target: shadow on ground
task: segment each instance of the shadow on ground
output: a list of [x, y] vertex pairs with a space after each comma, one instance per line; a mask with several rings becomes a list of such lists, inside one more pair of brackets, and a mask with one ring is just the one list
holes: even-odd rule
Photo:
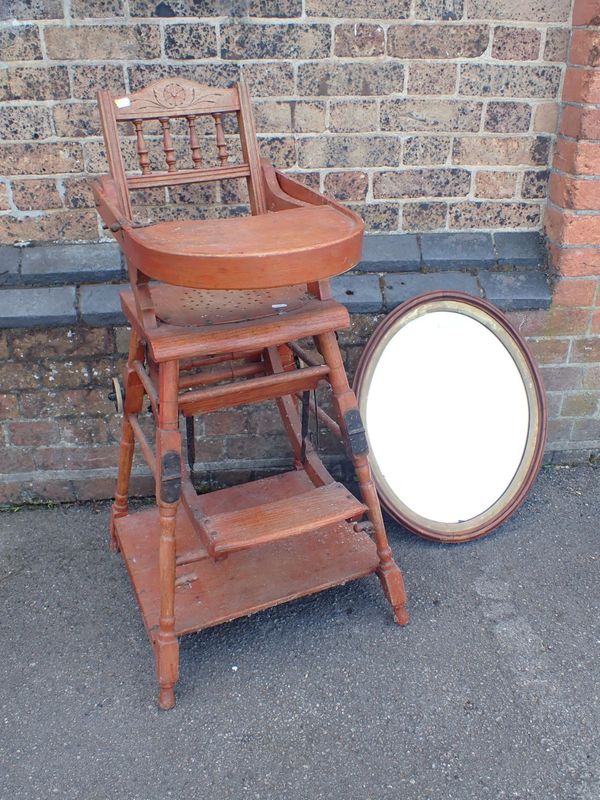
[[442, 546], [424, 542], [390, 525], [391, 544], [406, 576], [413, 622], [404, 630], [395, 625], [374, 577], [183, 639], [177, 709], [158, 712], [151, 654], [122, 563], [106, 549], [107, 505], [27, 510], [0, 515], [0, 584], [2, 655], [0, 662], [0, 798], [159, 800], [174, 798], [305, 800], [498, 800], [502, 798], [544, 800], [598, 800], [600, 796], [599, 627], [600, 469], [544, 468], [525, 506], [498, 533], [468, 545]]

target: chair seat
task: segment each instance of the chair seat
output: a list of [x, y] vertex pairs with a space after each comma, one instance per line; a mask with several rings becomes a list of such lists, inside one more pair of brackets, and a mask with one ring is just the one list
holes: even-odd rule
[[123, 229], [123, 246], [130, 260], [151, 278], [168, 283], [195, 288], [216, 289], [252, 289], [290, 285], [321, 280], [348, 270], [360, 260], [363, 224], [329, 205], [306, 206], [253, 216], [211, 220], [191, 220], [160, 222], [149, 226]]
[[164, 285], [151, 287], [152, 298], [159, 324], [156, 328], [146, 329], [137, 313], [132, 291], [128, 289], [121, 292], [121, 303], [124, 314], [143, 340], [147, 341], [154, 359], [158, 362], [169, 360], [233, 352], [248, 352], [333, 330], [349, 328], [350, 323], [348, 311], [342, 304], [332, 300], [319, 300], [308, 294], [304, 286], [290, 286], [280, 289], [237, 291], [211, 291]]

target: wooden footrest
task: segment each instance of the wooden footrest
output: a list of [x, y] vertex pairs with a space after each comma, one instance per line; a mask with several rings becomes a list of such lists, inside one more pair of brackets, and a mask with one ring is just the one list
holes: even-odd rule
[[[229, 497], [230, 503], [214, 503], [213, 495], [221, 494], [194, 495], [186, 491], [184, 501], [192, 524], [198, 531], [201, 541], [211, 556], [216, 557], [316, 530], [333, 523], [358, 519], [368, 510], [342, 484], [335, 482], [318, 487], [314, 486], [303, 470], [291, 472], [223, 490], [221, 501]], [[191, 552], [178, 554], [177, 564], [187, 563], [197, 558], [199, 548], [192, 548]], [[237, 503], [242, 496], [240, 489], [245, 491], [245, 501], [241, 508]]]
[[[379, 564], [375, 544], [367, 534], [355, 531], [350, 523], [338, 522], [301, 536], [234, 553], [216, 563], [203, 552], [198, 561], [177, 567], [175, 594], [175, 634], [179, 635], [199, 630], [358, 578], [374, 572]], [[150, 638], [155, 643], [158, 630], [160, 600], [159, 566], [158, 561], [160, 525], [158, 509], [154, 508], [116, 519], [115, 527], [118, 540]], [[176, 522], [177, 552], [189, 551], [196, 536], [184, 510], [180, 506]]]
[[216, 555], [222, 555], [280, 539], [286, 538], [323, 527], [332, 523], [360, 518], [366, 512], [366, 507], [361, 503], [341, 484], [337, 482], [316, 488], [311, 491], [288, 498], [258, 505], [250, 508], [223, 513], [206, 519], [210, 534], [214, 533], [214, 550]]

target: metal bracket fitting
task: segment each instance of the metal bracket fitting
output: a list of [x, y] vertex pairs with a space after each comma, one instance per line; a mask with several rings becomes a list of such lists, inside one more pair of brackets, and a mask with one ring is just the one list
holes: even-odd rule
[[161, 478], [160, 482], [161, 490], [161, 501], [167, 503], [173, 503], [179, 500], [181, 492], [181, 461], [179, 453], [175, 451], [168, 451], [163, 456], [161, 466]]
[[367, 454], [369, 451], [366, 434], [360, 414], [359, 410], [355, 408], [348, 411], [344, 414], [344, 421], [348, 436], [349, 445], [352, 455], [358, 455]]

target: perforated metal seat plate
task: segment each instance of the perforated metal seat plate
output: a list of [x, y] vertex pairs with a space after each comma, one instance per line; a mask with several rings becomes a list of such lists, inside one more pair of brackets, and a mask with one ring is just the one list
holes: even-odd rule
[[173, 325], [191, 327], [226, 324], [273, 317], [297, 310], [307, 303], [314, 302], [314, 298], [308, 295], [304, 286], [297, 286], [260, 290], [210, 290], [192, 289], [168, 285], [160, 285], [151, 289], [157, 316], [162, 322]]

